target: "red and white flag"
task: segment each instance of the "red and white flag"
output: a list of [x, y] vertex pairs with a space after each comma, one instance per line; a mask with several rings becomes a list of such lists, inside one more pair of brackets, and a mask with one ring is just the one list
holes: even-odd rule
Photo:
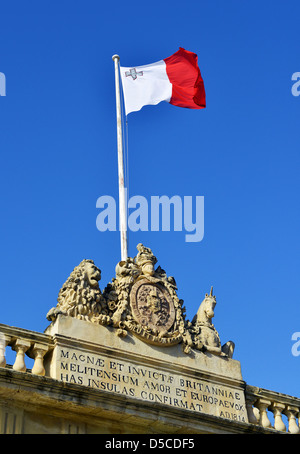
[[194, 109], [206, 108], [206, 100], [204, 84], [198, 64], [198, 58], [196, 54], [179, 47], [177, 52], [169, 57], [152, 64], [135, 67], [120, 67], [121, 78], [123, 88], [126, 116], [131, 112], [138, 111], [145, 105], [155, 105], [163, 101], [165, 101], [176, 106]]

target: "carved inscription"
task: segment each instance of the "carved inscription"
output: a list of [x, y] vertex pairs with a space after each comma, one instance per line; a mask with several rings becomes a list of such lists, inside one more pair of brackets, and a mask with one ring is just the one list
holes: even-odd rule
[[216, 384], [209, 381], [194, 379], [186, 376], [159, 370], [146, 366], [136, 365], [127, 361], [110, 358], [105, 355], [101, 356], [90, 353], [77, 351], [60, 347], [58, 351], [56, 378], [65, 382], [74, 383], [97, 389], [154, 403], [158, 403], [178, 408], [209, 414], [236, 421], [247, 422], [244, 394], [242, 389]]

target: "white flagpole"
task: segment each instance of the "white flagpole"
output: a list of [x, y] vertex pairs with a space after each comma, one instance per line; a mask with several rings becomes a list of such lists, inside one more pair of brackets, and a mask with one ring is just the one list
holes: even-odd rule
[[127, 247], [127, 222], [126, 203], [124, 181], [124, 174], [123, 153], [122, 130], [121, 108], [120, 95], [119, 68], [119, 63], [120, 57], [114, 54], [112, 58], [114, 62], [115, 74], [116, 105], [117, 123], [117, 135], [118, 157], [118, 169], [119, 191], [119, 208], [120, 228], [121, 250], [121, 260], [126, 260], [128, 256]]

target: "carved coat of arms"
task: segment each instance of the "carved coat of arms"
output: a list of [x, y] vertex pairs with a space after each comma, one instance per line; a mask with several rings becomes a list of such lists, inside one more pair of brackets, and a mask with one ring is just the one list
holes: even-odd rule
[[127, 330], [151, 344], [167, 346], [176, 344], [182, 341], [185, 328], [184, 308], [182, 306], [183, 301], [178, 299], [176, 292], [177, 287], [174, 278], [168, 276], [159, 266], [155, 271], [154, 266], [157, 260], [149, 248], [140, 244], [137, 246], [138, 254], [134, 259], [129, 258], [125, 261], [119, 263], [116, 268], [116, 276], [103, 292], [104, 297], [109, 301], [108, 305], [114, 310], [112, 317], [113, 325], [119, 328], [119, 335], [125, 335]]
[[132, 288], [130, 294], [130, 300], [132, 312], [134, 319], [143, 326], [151, 329], [159, 334], [167, 332], [172, 326], [175, 320], [175, 310], [173, 302], [169, 294], [162, 285], [149, 283], [146, 278], [135, 283]]

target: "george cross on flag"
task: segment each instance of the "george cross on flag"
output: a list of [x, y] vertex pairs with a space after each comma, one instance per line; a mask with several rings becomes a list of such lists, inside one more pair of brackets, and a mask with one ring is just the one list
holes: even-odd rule
[[120, 71], [124, 95], [125, 111], [126, 115], [135, 111], [139, 111], [144, 105], [156, 105], [162, 101], [166, 101], [173, 105], [193, 109], [200, 109], [206, 107], [206, 100], [204, 84], [198, 64], [198, 56], [194, 53], [179, 47], [178, 51], [169, 57], [152, 64], [136, 67], [120, 67]]

